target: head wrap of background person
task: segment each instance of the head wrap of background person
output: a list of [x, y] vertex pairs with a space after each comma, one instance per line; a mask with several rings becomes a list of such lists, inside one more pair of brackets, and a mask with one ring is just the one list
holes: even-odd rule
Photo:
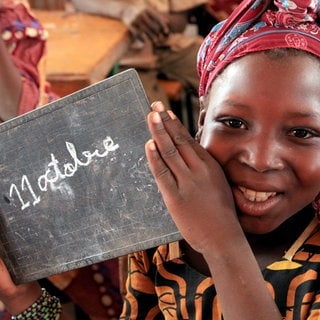
[[239, 5], [226, 20], [216, 25], [206, 37], [199, 51], [198, 58], [198, 72], [200, 77], [199, 94], [200, 98], [207, 94], [216, 76], [229, 64], [236, 59], [248, 54], [261, 51], [278, 48], [293, 48], [309, 52], [319, 57], [320, 55], [320, 33], [319, 22], [320, 0], [244, 0]]

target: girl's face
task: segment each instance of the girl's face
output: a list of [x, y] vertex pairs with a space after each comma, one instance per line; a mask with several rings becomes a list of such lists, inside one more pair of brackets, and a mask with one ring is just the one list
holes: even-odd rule
[[276, 59], [271, 59], [261, 53], [246, 56], [230, 64], [215, 82], [212, 87], [200, 142], [221, 165], [231, 185], [241, 225], [245, 231], [253, 233], [266, 233], [275, 229], [283, 222], [312, 201], [320, 191], [320, 63], [306, 55]]

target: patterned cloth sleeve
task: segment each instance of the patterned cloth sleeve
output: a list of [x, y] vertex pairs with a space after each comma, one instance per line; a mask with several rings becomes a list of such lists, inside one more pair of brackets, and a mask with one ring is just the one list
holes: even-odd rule
[[58, 97], [52, 92], [50, 87], [45, 78], [45, 68], [44, 61], [46, 53], [46, 47], [47, 33], [40, 23], [32, 13], [27, 2], [23, 0], [3, 0], [0, 9], [0, 25], [1, 35], [11, 55], [13, 61], [20, 73], [22, 81], [22, 94], [20, 99], [20, 103], [18, 111], [18, 116], [49, 102]]
[[124, 300], [124, 307], [120, 319], [163, 319], [163, 317], [158, 306], [158, 297], [155, 291], [155, 285], [150, 276], [152, 266], [151, 259], [152, 251], [149, 250], [132, 254], [128, 256], [128, 278], [126, 286], [127, 293]]

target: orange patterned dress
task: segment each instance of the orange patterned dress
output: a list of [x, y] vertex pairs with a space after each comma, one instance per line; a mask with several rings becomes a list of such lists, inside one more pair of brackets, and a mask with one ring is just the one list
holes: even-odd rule
[[[157, 248], [129, 255], [129, 276], [127, 282], [127, 293], [122, 314], [120, 319], [164, 319], [223, 320], [214, 284], [214, 280], [201, 274], [186, 264], [182, 257], [171, 259], [169, 245], [162, 245]], [[320, 229], [317, 221], [313, 221], [306, 234], [304, 233], [301, 245], [293, 244], [294, 254], [291, 249], [287, 252], [293, 256], [275, 262], [262, 271], [266, 283], [282, 315], [284, 320], [320, 320]]]

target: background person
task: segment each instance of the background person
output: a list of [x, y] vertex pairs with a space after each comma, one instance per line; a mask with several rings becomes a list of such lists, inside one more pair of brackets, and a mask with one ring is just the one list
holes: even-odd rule
[[178, 80], [183, 83], [185, 87], [197, 92], [199, 81], [196, 70], [196, 56], [203, 39], [199, 36], [190, 37], [184, 33], [189, 22], [189, 17], [193, 10], [206, 3], [206, 0], [190, 0], [186, 1], [170, 0], [161, 1], [153, 0], [94, 0], [90, 1], [82, 0], [72, 0], [72, 3], [77, 10], [88, 13], [102, 15], [123, 21], [129, 28], [132, 38], [132, 45], [130, 50], [120, 62], [121, 70], [131, 67], [136, 68], [138, 72], [150, 101], [160, 100], [169, 105], [168, 98], [156, 79], [161, 75], [169, 79]]

